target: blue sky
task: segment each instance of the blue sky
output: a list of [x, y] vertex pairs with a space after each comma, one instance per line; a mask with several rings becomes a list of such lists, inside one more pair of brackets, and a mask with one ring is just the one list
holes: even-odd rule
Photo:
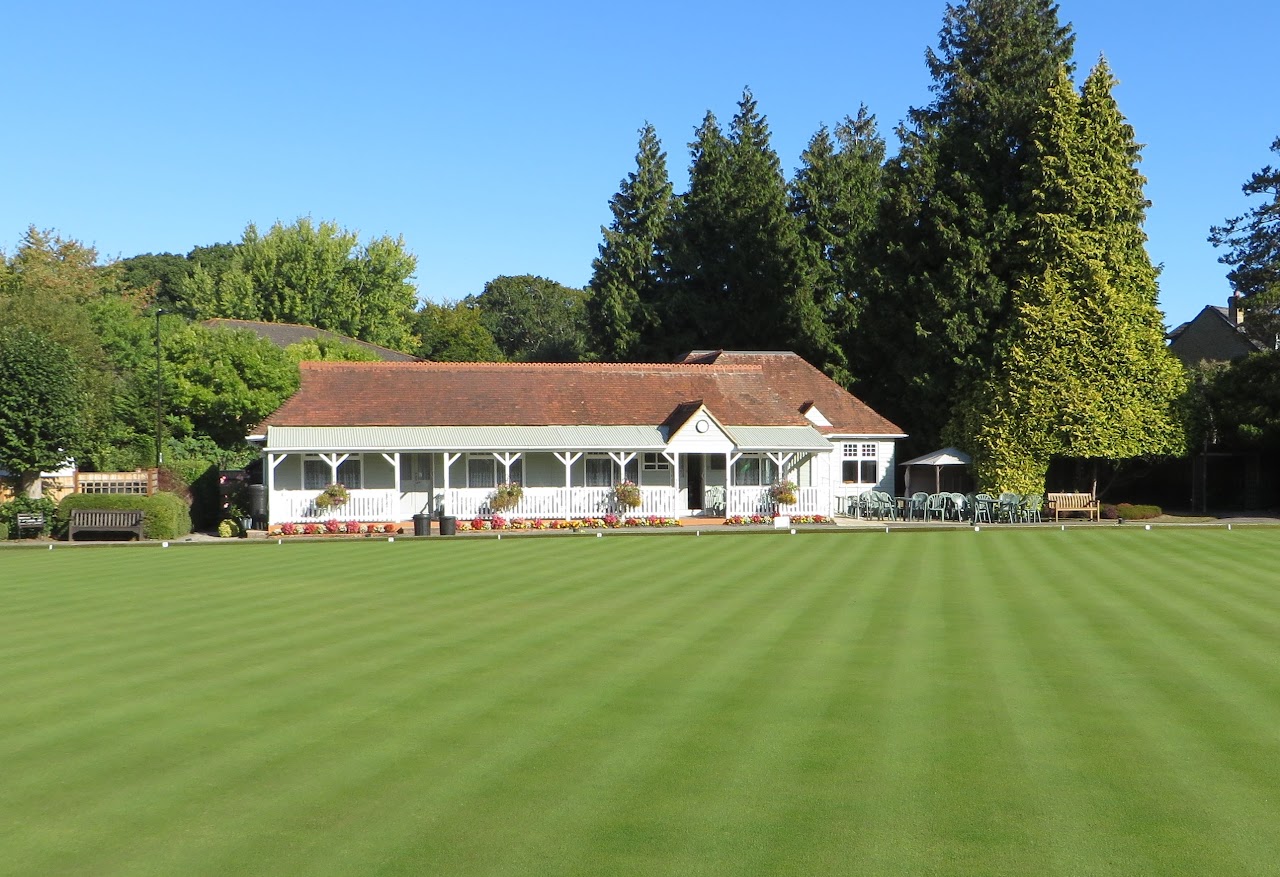
[[[373, 236], [400, 235], [418, 259], [417, 283], [423, 298], [457, 300], [501, 274], [539, 274], [573, 286], [586, 283], [618, 181], [633, 167], [638, 129], [647, 119], [659, 130], [677, 188], [687, 181], [688, 140], [708, 108], [727, 124], [743, 87], [750, 86], [770, 123], [775, 147], [789, 175], [812, 133], [867, 104], [888, 138], [909, 107], [928, 103], [930, 82], [922, 56], [941, 28], [944, 0], [901, 0], [896, 4], [813, 1], [792, 6], [746, 2], [544, 3], [234, 3], [22, 3], [6, 11], [6, 44], [0, 63], [7, 89], [0, 157], [7, 178], [0, 204], [0, 248], [10, 252], [30, 223], [92, 244], [107, 258], [238, 240], [248, 221], [263, 227], [307, 215]], [[1104, 53], [1120, 83], [1116, 97], [1145, 147], [1151, 256], [1163, 266], [1161, 304], [1171, 325], [1228, 296], [1224, 269], [1206, 238], [1208, 227], [1251, 206], [1239, 191], [1247, 176], [1275, 158], [1267, 149], [1280, 130], [1271, 61], [1280, 12], [1273, 0], [1230, 0], [1182, 5], [1112, 0], [1061, 0], [1061, 17], [1075, 25], [1080, 75]]]

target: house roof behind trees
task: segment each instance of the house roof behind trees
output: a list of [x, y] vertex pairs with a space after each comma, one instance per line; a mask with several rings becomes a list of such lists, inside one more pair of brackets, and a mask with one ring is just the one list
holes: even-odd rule
[[203, 321], [203, 325], [212, 328], [239, 329], [251, 331], [282, 348], [316, 339], [340, 342], [366, 350], [386, 362], [420, 362], [419, 357], [336, 333], [332, 331], [307, 325], [233, 319], [216, 318]]

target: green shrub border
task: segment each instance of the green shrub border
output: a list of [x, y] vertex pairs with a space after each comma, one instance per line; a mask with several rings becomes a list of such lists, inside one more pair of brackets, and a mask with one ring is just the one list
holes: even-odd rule
[[141, 510], [144, 516], [144, 536], [148, 539], [175, 539], [189, 534], [192, 530], [190, 511], [182, 498], [172, 493], [162, 492], [149, 496], [118, 494], [71, 494], [64, 498], [57, 508], [57, 535], [65, 538], [72, 509]]
[[1154, 505], [1121, 503], [1117, 504], [1105, 504], [1102, 509], [1102, 518], [1110, 520], [1121, 518], [1128, 520], [1143, 520], [1158, 517], [1163, 514], [1161, 507]]

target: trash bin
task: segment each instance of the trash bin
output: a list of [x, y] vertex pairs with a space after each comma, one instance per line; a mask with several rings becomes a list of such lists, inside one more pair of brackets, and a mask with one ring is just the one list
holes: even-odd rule
[[439, 516], [439, 534], [442, 536], [451, 536], [456, 535], [456, 530], [457, 518], [454, 516]]
[[430, 529], [430, 523], [431, 519], [430, 515], [424, 514], [415, 514], [413, 517], [414, 536], [429, 536], [431, 532]]

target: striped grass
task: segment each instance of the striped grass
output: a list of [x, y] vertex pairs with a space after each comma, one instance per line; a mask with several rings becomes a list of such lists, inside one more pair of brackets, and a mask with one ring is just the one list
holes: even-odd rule
[[1074, 530], [639, 536], [95, 548], [0, 551], [0, 873], [24, 875], [889, 875], [1275, 875], [1280, 852], [1280, 547], [1275, 530]]

